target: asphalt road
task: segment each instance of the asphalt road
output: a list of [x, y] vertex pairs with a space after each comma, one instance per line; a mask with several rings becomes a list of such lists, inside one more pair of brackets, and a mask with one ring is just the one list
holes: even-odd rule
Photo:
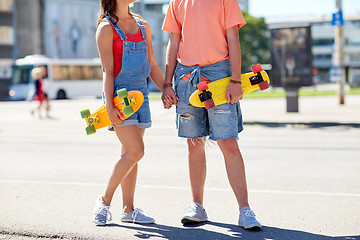
[[[52, 119], [40, 119], [30, 116], [30, 109], [33, 103], [21, 102], [0, 102], [0, 239], [176, 239], [223, 239], [290, 240], [360, 239], [360, 128], [355, 124], [318, 125], [291, 123], [294, 118], [307, 123], [325, 121], [324, 116], [317, 116], [316, 112], [326, 111], [329, 117], [335, 114], [331, 109], [339, 107], [327, 105], [316, 109], [311, 102], [329, 102], [323, 98], [309, 98], [300, 101], [302, 113], [286, 115], [283, 99], [244, 100], [244, 115], [248, 114], [249, 123], [267, 117], [271, 122], [284, 121], [288, 124], [245, 124], [245, 129], [240, 135], [239, 143], [246, 165], [250, 204], [264, 228], [259, 232], [248, 232], [237, 226], [238, 210], [226, 176], [223, 158], [217, 145], [211, 142], [207, 144], [208, 167], [204, 204], [209, 216], [209, 223], [184, 228], [180, 221], [185, 208], [191, 201], [187, 168], [186, 142], [175, 135], [174, 110], [163, 110], [160, 101], [152, 100], [153, 127], [145, 132], [145, 158], [141, 160], [135, 204], [157, 220], [154, 225], [127, 224], [120, 222], [121, 204], [120, 190], [116, 192], [112, 205], [113, 222], [105, 227], [97, 227], [90, 221], [96, 197], [103, 192], [114, 163], [120, 156], [120, 145], [112, 132], [100, 130], [95, 135], [87, 136], [84, 130], [85, 124], [78, 111], [87, 108], [94, 111], [101, 102], [95, 99], [82, 99], [52, 102]], [[360, 109], [357, 96], [356, 102], [347, 102], [353, 109], [341, 108], [347, 113], [351, 123], [360, 118], [352, 116]], [[263, 116], [258, 113], [262, 108], [267, 113]]]

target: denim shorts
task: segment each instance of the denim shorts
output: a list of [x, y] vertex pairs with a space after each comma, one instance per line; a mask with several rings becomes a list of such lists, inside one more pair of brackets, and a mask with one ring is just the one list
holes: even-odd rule
[[209, 109], [191, 106], [186, 98], [187, 84], [189, 83], [181, 79], [175, 89], [179, 99], [176, 109], [176, 124], [178, 131], [178, 136], [186, 138], [199, 138], [207, 136], [212, 140], [229, 139], [234, 138], [238, 139], [238, 133], [243, 130], [243, 126], [242, 115], [239, 102], [234, 104], [226, 103]]
[[[152, 124], [148, 94], [148, 89], [146, 88], [142, 89], [130, 89], [133, 90], [137, 90], [142, 92], [144, 96], [144, 101], [141, 107], [132, 115], [123, 121], [123, 123], [119, 125], [113, 125], [109, 126], [109, 130], [112, 131], [114, 130], [113, 127], [119, 127], [132, 125], [136, 125], [140, 128], [144, 129], [146, 128], [150, 128]], [[123, 88], [123, 86], [115, 86], [114, 95], [114, 97], [118, 95], [116, 94], [119, 89]], [[104, 93], [103, 95], [103, 100], [104, 98]], [[129, 88], [128, 86], [127, 89]]]

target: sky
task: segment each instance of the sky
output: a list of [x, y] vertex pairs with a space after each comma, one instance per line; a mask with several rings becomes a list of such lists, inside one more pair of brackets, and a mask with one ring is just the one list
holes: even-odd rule
[[[293, 17], [310, 16], [323, 16], [328, 15], [332, 16], [332, 13], [336, 13], [336, 0], [249, 0], [249, 13], [254, 16], [258, 17], [273, 18]], [[344, 15], [349, 14], [360, 14], [360, 0], [342, 0], [342, 9]]]

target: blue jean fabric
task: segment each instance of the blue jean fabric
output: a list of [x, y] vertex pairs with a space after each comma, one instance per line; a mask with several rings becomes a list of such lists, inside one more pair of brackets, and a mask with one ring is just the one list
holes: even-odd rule
[[[243, 125], [241, 109], [239, 103], [232, 104], [228, 103], [222, 104], [209, 109], [195, 107], [189, 104], [189, 96], [197, 89], [196, 85], [201, 81], [201, 75], [202, 75], [211, 81], [215, 81], [227, 77], [231, 75], [231, 70], [229, 60], [223, 60], [225, 61], [202, 67], [197, 66], [191, 67], [178, 63], [174, 76], [175, 80], [175, 90], [179, 100], [176, 109], [177, 114], [176, 119], [176, 123], [179, 137], [190, 138], [199, 138], [207, 136], [212, 140], [238, 138], [238, 133], [243, 130]], [[188, 73], [192, 73], [190, 79], [188, 82], [181, 79]]]
[[[144, 96], [144, 102], [138, 111], [128, 118], [124, 120], [122, 124], [118, 126], [138, 125], [139, 128], [149, 128], [151, 125], [151, 119], [149, 103], [147, 83], [146, 78], [150, 75], [151, 69], [148, 58], [147, 38], [144, 26], [139, 18], [134, 17], [140, 28], [144, 41], [136, 42], [132, 42], [128, 41], [125, 32], [118, 26], [117, 26], [111, 18], [107, 18], [112, 25], [113, 25], [123, 42], [123, 52], [122, 67], [120, 72], [114, 80], [114, 89], [113, 96], [115, 97], [119, 89], [125, 88], [129, 91], [133, 90], [137, 90], [142, 92]], [[113, 126], [108, 129], [112, 130]]]

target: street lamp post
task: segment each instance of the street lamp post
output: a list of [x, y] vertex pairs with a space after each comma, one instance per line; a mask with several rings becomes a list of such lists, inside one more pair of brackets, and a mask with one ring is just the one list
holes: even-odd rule
[[142, 16], [144, 13], [145, 6], [144, 5], [144, 0], [139, 0], [139, 14]]
[[[339, 104], [343, 105], [344, 103], [345, 105], [345, 78], [346, 72], [345, 74], [344, 55], [344, 48], [345, 42], [344, 44], [343, 24], [343, 20], [342, 18], [339, 24], [335, 24], [335, 36], [334, 40], [335, 48], [335, 65], [339, 66], [341, 70], [341, 78], [338, 84], [338, 88]], [[342, 17], [342, 0], [336, 0], [336, 4], [337, 12], [340, 16], [341, 13], [341, 19]]]

